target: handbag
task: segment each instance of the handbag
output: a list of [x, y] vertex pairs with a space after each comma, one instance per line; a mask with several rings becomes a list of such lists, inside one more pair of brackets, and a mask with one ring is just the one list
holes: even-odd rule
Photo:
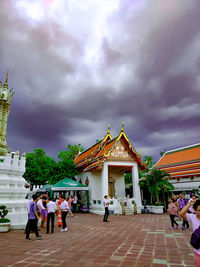
[[190, 243], [191, 244], [193, 248], [198, 249], [200, 248], [200, 225], [199, 228], [198, 228], [193, 232], [191, 236]]

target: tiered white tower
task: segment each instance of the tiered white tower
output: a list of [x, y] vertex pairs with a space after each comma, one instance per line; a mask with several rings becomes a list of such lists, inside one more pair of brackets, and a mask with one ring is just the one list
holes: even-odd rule
[[7, 216], [11, 221], [11, 229], [24, 229], [27, 221], [27, 214], [26, 205], [27, 201], [25, 197], [27, 193], [27, 189], [25, 187], [25, 180], [22, 176], [25, 171], [25, 154], [20, 156], [18, 152], [12, 153], [8, 152], [7, 148], [6, 137], [7, 122], [10, 109], [10, 105], [13, 94], [11, 89], [8, 88], [8, 73], [4, 85], [0, 81], [0, 205], [6, 205], [9, 212]]

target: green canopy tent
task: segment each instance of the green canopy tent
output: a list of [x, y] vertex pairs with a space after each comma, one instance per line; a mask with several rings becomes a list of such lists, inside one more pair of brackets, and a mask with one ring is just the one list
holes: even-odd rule
[[36, 190], [36, 193], [39, 193], [50, 192], [51, 190], [52, 185], [48, 184], [45, 185], [40, 188]]
[[78, 182], [68, 178], [66, 178], [62, 180], [53, 185], [52, 184], [51, 191], [55, 192], [65, 191], [85, 191], [86, 193], [87, 203], [87, 207], [89, 210], [89, 191], [88, 186], [78, 183]]

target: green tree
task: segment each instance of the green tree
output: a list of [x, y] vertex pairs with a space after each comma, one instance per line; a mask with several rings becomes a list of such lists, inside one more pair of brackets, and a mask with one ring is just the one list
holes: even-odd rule
[[54, 184], [59, 181], [67, 177], [69, 178], [73, 178], [78, 172], [76, 167], [74, 163], [74, 159], [76, 155], [80, 152], [84, 151], [84, 149], [81, 144], [77, 144], [79, 145], [69, 145], [67, 146], [67, 150], [61, 150], [58, 155], [59, 160], [57, 164], [56, 169], [54, 172], [54, 175], [52, 175], [49, 181], [52, 184]]
[[34, 152], [28, 153], [27, 152], [26, 159], [26, 170], [23, 176], [27, 182], [31, 185], [31, 189], [32, 189], [34, 185], [43, 185], [49, 182], [49, 180], [51, 176], [54, 172], [56, 168], [56, 164], [57, 164], [55, 160], [49, 156], [47, 156], [45, 151], [43, 149], [39, 148], [38, 149], [34, 149]]
[[[151, 168], [155, 165], [155, 161], [154, 163], [153, 160], [151, 156], [144, 156], [143, 160], [146, 164], [148, 168], [147, 170], [141, 171], [139, 169], [139, 178], [141, 178], [145, 176], [145, 174], [149, 172]], [[125, 184], [132, 184], [132, 173], [125, 173], [124, 177], [125, 179]]]
[[132, 173], [126, 173], [124, 174], [125, 184], [132, 184]]
[[160, 151], [160, 155], [161, 157], [165, 154], [166, 150], [162, 151]]
[[159, 202], [159, 193], [162, 192], [166, 192], [170, 191], [174, 189], [174, 187], [166, 178], [170, 176], [166, 171], [157, 169], [158, 168], [152, 168], [152, 170], [147, 173], [144, 177], [144, 178], [139, 181], [139, 184], [142, 188], [147, 187], [151, 195], [152, 201], [153, 202]]
[[153, 162], [153, 160], [151, 156], [144, 156], [144, 157], [143, 161], [147, 164], [148, 170], [152, 168], [155, 164], [155, 162]]

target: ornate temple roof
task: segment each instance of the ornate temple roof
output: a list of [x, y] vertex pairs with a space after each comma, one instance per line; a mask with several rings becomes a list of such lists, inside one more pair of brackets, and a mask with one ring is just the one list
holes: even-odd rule
[[180, 148], [173, 150], [167, 151], [155, 165], [156, 168], [165, 170], [170, 174], [172, 178], [184, 177], [200, 175], [200, 144], [196, 144], [189, 146]]
[[[142, 162], [140, 154], [138, 154], [126, 135], [122, 126], [121, 133], [120, 131], [119, 135], [113, 138], [110, 134], [110, 126], [108, 129], [106, 136], [98, 142], [87, 149], [81, 153], [77, 154], [74, 161], [79, 170], [86, 172], [97, 170], [101, 170], [105, 161], [111, 160], [114, 161], [121, 161], [125, 162], [126, 161], [130, 162], [137, 161], [139, 169], [145, 169], [148, 167]], [[128, 171], [128, 165], [127, 168]]]

